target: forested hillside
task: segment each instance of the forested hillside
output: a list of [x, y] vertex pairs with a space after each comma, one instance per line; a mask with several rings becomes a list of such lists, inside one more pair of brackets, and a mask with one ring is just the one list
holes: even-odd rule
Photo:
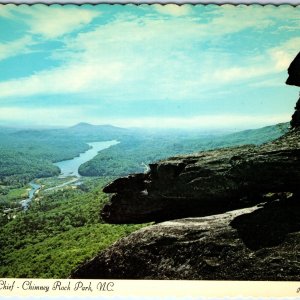
[[79, 155], [79, 153], [86, 151], [89, 147], [86, 142], [110, 140], [115, 138], [122, 139], [122, 134], [127, 130], [111, 126], [94, 126], [82, 123], [69, 128], [59, 129], [24, 130], [0, 127], [0, 185], [8, 185], [21, 186], [35, 178], [54, 176], [59, 174], [59, 169], [51, 163], [72, 158]]
[[82, 165], [79, 171], [83, 176], [122, 175], [134, 172], [139, 172], [145, 169], [145, 165], [152, 161], [162, 159], [174, 155], [206, 150], [220, 147], [250, 143], [259, 144], [275, 138], [282, 134], [288, 127], [287, 123], [267, 127], [257, 130], [250, 130], [228, 135], [203, 135], [194, 131], [152, 133], [134, 130], [128, 130], [107, 125], [103, 126], [97, 126], [81, 123], [73, 127], [62, 129], [34, 130], [20, 130], [8, 128], [0, 128], [0, 184], [22, 186], [34, 178], [46, 177], [58, 175], [59, 169], [51, 163], [72, 158], [89, 149], [88, 142], [118, 139], [121, 143], [103, 151], [92, 160]]
[[43, 196], [35, 200], [28, 211], [19, 213], [15, 219], [8, 220], [2, 216], [1, 220], [0, 241], [0, 277], [18, 277], [27, 278], [31, 277], [48, 278], [64, 278], [68, 276], [73, 268], [81, 262], [89, 258], [121, 237], [141, 227], [143, 225], [114, 225], [104, 224], [99, 217], [99, 211], [107, 200], [107, 196], [101, 192], [102, 186], [110, 179], [99, 179], [95, 181], [86, 182], [85, 191], [68, 189]]

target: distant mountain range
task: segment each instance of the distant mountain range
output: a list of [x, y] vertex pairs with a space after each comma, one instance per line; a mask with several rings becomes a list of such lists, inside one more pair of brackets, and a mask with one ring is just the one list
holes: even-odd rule
[[107, 136], [114, 138], [117, 136], [124, 134], [127, 134], [129, 130], [124, 128], [114, 126], [105, 124], [106, 125], [94, 125], [87, 123], [82, 122], [70, 127], [69, 127], [65, 129], [60, 129], [65, 131], [70, 134], [81, 135], [91, 135], [93, 136], [101, 134], [102, 137]]
[[69, 127], [53, 128], [28, 128], [0, 126], [0, 134], [7, 134], [16, 133], [16, 135], [21, 136], [33, 135], [34, 136], [55, 134], [61, 135], [65, 133], [75, 135], [80, 135], [84, 134], [88, 135], [92, 134], [93, 135], [101, 133], [101, 136], [105, 135], [128, 134], [130, 133], [140, 135], [144, 134], [149, 135], [180, 135], [181, 137], [188, 133], [193, 136], [197, 136], [198, 133], [202, 136], [233, 136], [245, 136], [259, 135], [263, 136], [272, 134], [276, 131], [285, 131], [288, 127], [290, 123], [283, 123], [267, 126], [261, 128], [244, 130], [233, 133], [227, 133], [221, 130], [217, 131], [190, 129], [166, 129], [162, 128], [160, 129], [138, 128], [124, 128], [108, 124], [99, 125], [95, 125], [85, 122], [81, 122]]
[[[106, 140], [117, 139], [121, 139], [129, 134], [131, 130], [110, 125], [94, 125], [82, 122], [70, 127], [64, 128], [51, 128], [47, 129], [43, 128], [42, 129], [34, 128], [35, 129], [24, 128], [26, 129], [18, 128], [0, 127], [0, 135], [12, 138], [21, 139], [33, 139], [44, 140], [51, 139], [55, 140], [60, 139], [66, 139], [75, 138], [83, 142], [88, 142]], [[3, 138], [2, 143], [0, 140], [0, 145], [8, 139]]]
[[127, 129], [107, 124], [101, 125], [93, 125], [88, 123], [82, 122], [81, 122], [77, 124], [67, 128], [69, 130], [79, 131], [102, 130], [114, 130], [127, 131]]

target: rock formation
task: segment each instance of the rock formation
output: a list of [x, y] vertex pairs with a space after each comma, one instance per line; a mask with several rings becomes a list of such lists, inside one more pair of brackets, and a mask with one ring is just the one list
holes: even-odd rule
[[300, 86], [300, 52], [299, 52], [290, 65], [288, 69], [288, 73], [289, 75], [287, 81], [286, 79], [286, 84], [291, 85]]
[[300, 188], [300, 139], [298, 139], [298, 132], [291, 132], [283, 139], [260, 147], [246, 146], [213, 150], [192, 155], [175, 157], [150, 165], [150, 171], [146, 174], [131, 175], [126, 178], [119, 179], [106, 187], [104, 191], [108, 193], [114, 193], [109, 204], [105, 206], [102, 212], [102, 218], [111, 223], [140, 223], [152, 221], [162, 221], [185, 217], [204, 216], [225, 212], [229, 210], [250, 206], [261, 202], [262, 193], [287, 191], [298, 192]]
[[[300, 280], [300, 244], [300, 132], [297, 121], [288, 133], [276, 140], [258, 147], [248, 146], [220, 149], [184, 156], [175, 157], [150, 165], [150, 171], [146, 174], [138, 174], [118, 179], [104, 188], [105, 192], [113, 194], [109, 204], [105, 206], [102, 212], [102, 218], [111, 223], [133, 223], [153, 221], [168, 221], [144, 228], [119, 241], [109, 248], [81, 266], [71, 274], [73, 278], [114, 278], [137, 279], [189, 279]], [[300, 84], [299, 54], [292, 63], [289, 72], [288, 84]]]
[[299, 199], [291, 194], [284, 194], [279, 197], [275, 195], [270, 196], [273, 201], [260, 207], [256, 206], [251, 208], [242, 209], [208, 217], [179, 219], [165, 222], [144, 228], [117, 242], [111, 247], [82, 266], [73, 273], [73, 278], [153, 279], [165, 279], [246, 280], [299, 280], [300, 242], [300, 208]]
[[[288, 69], [288, 72], [289, 76], [286, 82], [287, 84], [291, 85], [300, 86], [300, 51], [298, 54], [292, 62]], [[295, 111], [292, 117], [292, 119], [290, 123], [292, 128], [296, 128], [300, 126], [300, 96], [295, 107]]]

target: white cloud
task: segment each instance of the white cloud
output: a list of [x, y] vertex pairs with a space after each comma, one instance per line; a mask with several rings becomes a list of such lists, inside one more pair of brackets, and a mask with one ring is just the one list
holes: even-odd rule
[[165, 5], [159, 4], [154, 4], [152, 7], [160, 13], [177, 17], [179, 16], [183, 16], [188, 14], [192, 12], [191, 7], [189, 4], [182, 5], [170, 4]]
[[270, 86], [270, 82], [272, 82], [271, 86], [274, 86], [274, 83], [279, 81], [272, 79], [264, 80], [265, 84], [262, 84], [260, 77], [272, 74], [277, 74], [281, 72], [287, 72], [288, 67], [295, 56], [296, 56], [300, 49], [300, 38], [292, 38], [280, 44], [276, 47], [270, 48], [263, 52], [259, 55], [249, 58], [245, 58], [244, 66], [231, 66], [227, 68], [217, 68], [212, 74], [208, 74], [210, 79], [215, 80], [220, 83], [222, 82], [224, 83], [257, 78], [259, 80], [256, 86]]
[[13, 16], [12, 12], [11, 12], [15, 7], [15, 5], [13, 4], [1, 4], [0, 7], [0, 17], [5, 18], [12, 18]]
[[245, 67], [231, 67], [214, 71], [211, 77], [212, 80], [216, 80], [218, 83], [223, 82], [223, 83], [230, 82], [238, 81], [258, 77], [266, 74], [268, 71], [267, 69], [263, 67], [251, 66], [247, 66]]
[[276, 70], [279, 71], [287, 70], [287, 69], [291, 62], [300, 50], [300, 37], [295, 37], [297, 38], [292, 38], [286, 41], [277, 47], [271, 48], [268, 52], [273, 60], [275, 65], [274, 65]]
[[40, 35], [47, 39], [57, 38], [80, 28], [85, 25], [89, 24], [94, 18], [100, 15], [100, 12], [75, 6], [63, 6], [53, 5], [49, 6], [38, 4], [31, 6], [26, 5], [18, 6], [10, 6], [6, 9], [1, 7], [0, 13], [5, 17], [12, 19], [17, 19], [19, 22], [22, 21], [29, 27], [28, 33], [35, 35]]
[[40, 72], [31, 76], [23, 78], [0, 83], [0, 97], [26, 97], [38, 94], [52, 94], [79, 93], [101, 88], [106, 85], [110, 86], [110, 85], [115, 84], [119, 81], [122, 75], [122, 63], [110, 63], [100, 65], [102, 66], [97, 66], [90, 64], [82, 64], [78, 63], [70, 66], [63, 67], [52, 69], [54, 70]]
[[243, 5], [236, 6], [233, 10], [232, 5], [228, 4], [220, 6], [211, 13], [213, 18], [207, 27], [210, 33], [213, 33], [217, 35], [230, 33], [239, 32], [248, 28], [255, 28], [259, 31], [282, 20], [283, 21], [287, 20], [287, 15], [289, 20], [293, 20], [293, 26], [295, 32], [300, 28], [299, 17], [299, 9], [291, 6], [282, 6], [278, 7], [270, 6], [251, 5], [247, 6]]
[[0, 43], [0, 60], [4, 60], [5, 59], [13, 56], [18, 55], [21, 53], [27, 53], [31, 50], [29, 50], [29, 46], [33, 44], [31, 37], [27, 36], [13, 41], [2, 43]]
[[[56, 52], [52, 57], [63, 61], [63, 66], [37, 73], [28, 77], [0, 83], [0, 97], [31, 96], [41, 94], [76, 93], [94, 93], [108, 99], [144, 100], [183, 99], [203, 99], [208, 91], [218, 92], [226, 85], [254, 79], [261, 81], [261, 77], [283, 71], [294, 50], [288, 50], [300, 46], [298, 37], [275, 48], [262, 47], [259, 56], [250, 51], [245, 57], [236, 56], [222, 49], [222, 45], [218, 46], [218, 38], [253, 27], [259, 30], [274, 23], [276, 19], [285, 18], [282, 12], [294, 14], [295, 9], [281, 9], [273, 7], [242, 7], [223, 6], [210, 13], [210, 22], [201, 22], [198, 17], [163, 19], [150, 17], [120, 18], [85, 32], [80, 33], [75, 37], [64, 37], [65, 46], [60, 52]], [[80, 8], [50, 6], [48, 11], [45, 6], [36, 5], [34, 10], [24, 9], [23, 14], [32, 15], [29, 19], [31, 31], [49, 38], [64, 34], [91, 21], [98, 14], [93, 11]], [[190, 6], [157, 6], [169, 14], [189, 14]], [[206, 44], [212, 40], [216, 43], [215, 48], [206, 48]]]
[[39, 34], [49, 39], [59, 37], [65, 34], [73, 31], [89, 23], [96, 17], [101, 13], [98, 12], [72, 6], [71, 7], [51, 6], [47, 7], [43, 6], [38, 6], [34, 9], [30, 9], [28, 13], [31, 18], [26, 21], [31, 28], [31, 34]]
[[67, 106], [69, 107], [43, 108], [33, 108], [11, 107], [1, 107], [0, 114], [0, 119], [2, 123], [10, 122], [16, 123], [20, 122], [30, 124], [49, 125], [53, 124], [58, 125], [63, 125], [68, 124], [72, 125], [82, 119], [82, 109], [79, 107]]
[[[8, 42], [0, 42], [0, 60], [6, 59], [6, 58], [30, 52], [30, 46], [38, 43], [35, 39], [35, 35], [39, 35], [45, 39], [51, 39], [58, 38], [64, 35], [80, 28], [89, 23], [100, 14], [100, 12], [79, 8], [74, 6], [64, 7], [52, 5], [51, 6], [39, 5], [38, 4], [31, 6], [26, 5], [18, 6], [9, 4], [7, 5], [0, 5], [0, 17], [18, 21], [19, 22], [23, 22], [26, 34], [22, 37]], [[30, 29], [25, 29], [27, 25]]]

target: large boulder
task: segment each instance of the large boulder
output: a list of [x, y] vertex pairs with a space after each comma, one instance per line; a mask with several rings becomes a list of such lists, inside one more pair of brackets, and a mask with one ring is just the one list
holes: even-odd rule
[[117, 242], [111, 247], [83, 265], [73, 272], [72, 278], [100, 278], [123, 279], [184, 279], [227, 280], [300, 280], [299, 268], [300, 256], [300, 201], [299, 197], [290, 193], [264, 195], [266, 204], [249, 208], [232, 211], [223, 214], [198, 218], [177, 219], [144, 228]]

